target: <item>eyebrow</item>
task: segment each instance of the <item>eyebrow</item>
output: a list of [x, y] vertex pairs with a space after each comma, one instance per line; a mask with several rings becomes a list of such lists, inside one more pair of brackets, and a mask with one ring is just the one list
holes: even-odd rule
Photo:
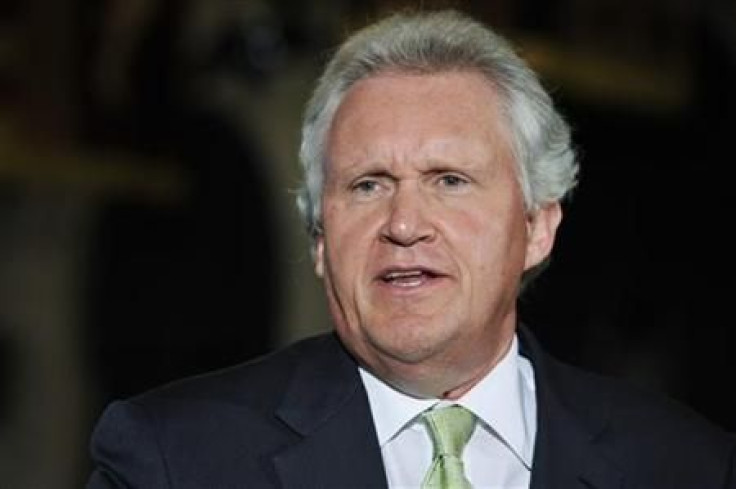
[[351, 180], [366, 175], [394, 177], [393, 173], [390, 168], [390, 165], [379, 161], [372, 161], [368, 163], [353, 161], [343, 168], [342, 172], [344, 179]]

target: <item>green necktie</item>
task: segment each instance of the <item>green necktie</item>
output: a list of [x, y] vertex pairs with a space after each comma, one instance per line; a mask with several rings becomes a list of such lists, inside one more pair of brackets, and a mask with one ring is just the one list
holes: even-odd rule
[[434, 454], [431, 466], [422, 484], [422, 489], [468, 489], [472, 487], [464, 472], [462, 453], [474, 429], [476, 419], [472, 412], [460, 406], [454, 405], [448, 407], [427, 411], [422, 417], [428, 428], [432, 438], [434, 447]]

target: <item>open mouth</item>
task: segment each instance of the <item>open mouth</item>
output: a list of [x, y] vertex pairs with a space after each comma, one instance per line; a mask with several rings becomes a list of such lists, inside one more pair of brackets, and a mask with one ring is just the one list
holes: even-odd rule
[[407, 288], [417, 287], [427, 283], [439, 277], [439, 274], [430, 270], [418, 268], [419, 269], [393, 270], [388, 270], [380, 275], [380, 279], [385, 283], [396, 287]]

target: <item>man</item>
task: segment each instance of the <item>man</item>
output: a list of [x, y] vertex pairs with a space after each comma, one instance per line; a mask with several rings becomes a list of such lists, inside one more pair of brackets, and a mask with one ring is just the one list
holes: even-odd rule
[[317, 488], [406, 487], [715, 489], [736, 487], [734, 440], [687, 410], [558, 363], [546, 355], [516, 317], [516, 299], [522, 284], [549, 256], [561, 217], [560, 201], [574, 185], [577, 168], [566, 125], [533, 74], [498, 35], [465, 16], [451, 11], [392, 16], [353, 35], [337, 52], [324, 73], [306, 110], [301, 153], [306, 180], [298, 201], [314, 243], [315, 271], [323, 280], [336, 333], [309, 339], [253, 363], [171, 385], [109, 407], [92, 438], [96, 466], [88, 488], [221, 488], [242, 487]]

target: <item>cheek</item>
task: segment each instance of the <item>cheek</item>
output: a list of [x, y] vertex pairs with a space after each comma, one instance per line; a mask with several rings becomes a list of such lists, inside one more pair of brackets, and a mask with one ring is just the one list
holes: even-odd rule
[[324, 220], [328, 238], [324, 246], [324, 260], [332, 264], [332, 270], [339, 273], [339, 277], [332, 277], [335, 281], [355, 280], [360, 271], [365, 267], [373, 241], [373, 234], [370, 229], [369, 222], [357, 215], [351, 216], [342, 213], [331, 215], [329, 219]]
[[503, 234], [498, 223], [481, 212], [475, 211], [454, 212], [444, 218], [444, 234], [452, 247], [455, 254], [475, 263], [481, 263], [489, 259], [499, 244], [499, 239]]
[[466, 272], [484, 282], [515, 273], [523, 268], [526, 248], [526, 235], [524, 223], [516, 219], [494, 219], [489, 213], [477, 213], [456, 215], [452, 220], [451, 242], [454, 253], [461, 261], [460, 266], [466, 268]]

